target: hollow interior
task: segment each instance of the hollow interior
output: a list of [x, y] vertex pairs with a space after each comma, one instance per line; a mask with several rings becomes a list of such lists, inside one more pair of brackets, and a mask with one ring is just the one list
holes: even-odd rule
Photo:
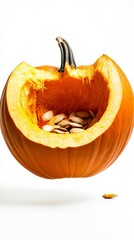
[[69, 114], [75, 111], [87, 111], [92, 110], [95, 114], [98, 120], [99, 120], [105, 111], [108, 104], [109, 93], [108, 84], [106, 80], [99, 72], [96, 72], [92, 78], [92, 79], [87, 78], [81, 79], [73, 78], [69, 76], [65, 76], [59, 80], [44, 80], [44, 87], [38, 88], [33, 85], [30, 81], [26, 83], [22, 90], [21, 99], [24, 110], [31, 121], [39, 125], [42, 120], [42, 116], [45, 112], [49, 110], [53, 110], [54, 114], [65, 113]]

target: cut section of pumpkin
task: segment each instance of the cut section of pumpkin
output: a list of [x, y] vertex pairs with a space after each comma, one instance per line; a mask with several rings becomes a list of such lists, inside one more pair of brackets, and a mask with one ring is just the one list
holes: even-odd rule
[[[61, 59], [62, 61], [60, 69], [51, 66], [33, 67], [25, 63], [21, 63], [11, 74], [4, 89], [1, 102], [1, 126], [3, 135], [11, 151], [15, 157], [20, 163], [31, 171], [40, 176], [48, 178], [73, 177], [84, 177], [93, 175], [103, 170], [113, 163], [125, 146], [132, 132], [134, 120], [134, 108], [133, 93], [130, 85], [124, 73], [114, 61], [106, 55], [102, 55], [93, 65], [76, 67], [72, 51], [67, 42], [61, 38], [57, 38], [61, 51]], [[43, 130], [40, 126], [44, 113], [50, 111], [53, 115], [64, 114], [70, 114], [74, 112], [87, 112], [91, 111], [95, 116], [92, 126], [82, 131], [71, 134], [60, 134]], [[45, 119], [45, 124], [48, 124], [48, 120]]]

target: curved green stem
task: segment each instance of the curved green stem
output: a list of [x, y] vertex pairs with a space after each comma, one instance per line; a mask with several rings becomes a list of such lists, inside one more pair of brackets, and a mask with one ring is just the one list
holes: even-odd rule
[[74, 56], [72, 50], [67, 42], [67, 41], [60, 37], [57, 37], [56, 39], [60, 48], [61, 54], [61, 65], [59, 71], [59, 72], [63, 72], [65, 67], [66, 62], [68, 62], [69, 65], [75, 68], [76, 68], [76, 64], [74, 58]]

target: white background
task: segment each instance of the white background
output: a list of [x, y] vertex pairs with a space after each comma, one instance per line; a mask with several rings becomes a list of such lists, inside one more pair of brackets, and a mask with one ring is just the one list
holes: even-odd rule
[[[134, 181], [134, 137], [132, 136], [126, 148], [115, 163], [109, 168], [103, 172], [93, 177], [84, 179], [73, 179], [51, 180], [43, 179], [34, 175], [22, 167], [14, 158], [9, 151], [5, 143], [0, 133], [0, 240], [31, 240], [96, 240], [134, 240]], [[58, 36], [65, 38], [70, 44], [73, 49], [77, 65], [88, 65], [93, 63], [104, 53], [108, 55], [118, 63], [125, 73], [134, 90], [134, 1], [132, 0], [70, 0], [66, 1], [54, 0], [0, 0], [0, 95], [8, 77], [11, 72], [20, 62], [24, 61], [33, 66], [46, 65], [60, 66], [60, 51], [55, 39]], [[111, 200], [104, 200], [101, 195], [105, 193], [114, 192], [119, 196]]]

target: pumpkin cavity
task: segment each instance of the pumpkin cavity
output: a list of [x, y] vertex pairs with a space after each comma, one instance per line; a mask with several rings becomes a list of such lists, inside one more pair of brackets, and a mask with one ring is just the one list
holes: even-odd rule
[[98, 119], [99, 120], [105, 111], [108, 104], [109, 92], [107, 82], [102, 75], [97, 71], [91, 79], [87, 77], [85, 78], [74, 78], [68, 75], [63, 74], [59, 80], [44, 80], [43, 87], [39, 88], [35, 83], [33, 84], [30, 80], [26, 82], [21, 91], [21, 104], [27, 116], [31, 122], [37, 124], [40, 128], [44, 125], [48, 123], [48, 120], [42, 118], [45, 112], [51, 111], [55, 115], [62, 114], [69, 115], [74, 112], [79, 112], [83, 111], [92, 113], [96, 118], [94, 122]]

